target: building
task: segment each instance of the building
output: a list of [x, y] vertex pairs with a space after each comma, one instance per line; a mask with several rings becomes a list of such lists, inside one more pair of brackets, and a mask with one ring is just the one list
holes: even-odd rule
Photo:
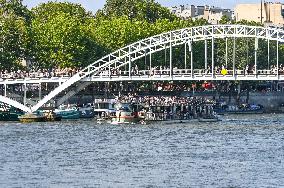
[[169, 8], [171, 12], [177, 16], [185, 19], [192, 18], [196, 16], [196, 7], [193, 5], [182, 5], [178, 6], [172, 7]]
[[228, 18], [232, 20], [233, 18], [233, 12], [229, 9], [224, 9], [217, 7], [212, 7], [206, 6], [204, 12], [203, 18], [209, 22], [209, 23], [214, 24], [219, 24], [219, 23], [223, 16], [227, 16]]
[[246, 20], [251, 21], [260, 22], [258, 23], [263, 23], [266, 25], [282, 27], [284, 26], [284, 4], [280, 3], [276, 3], [266, 2], [265, 3], [253, 4], [238, 4], [235, 8], [235, 13], [236, 21]]
[[184, 5], [179, 5], [181, 6], [171, 7], [169, 8], [171, 12], [181, 18], [186, 19], [192, 18], [193, 19], [198, 19], [202, 18], [208, 21], [209, 23], [214, 24], [218, 24], [222, 17], [225, 15], [230, 19], [233, 19], [234, 12], [229, 9], [225, 9], [217, 7], [211, 6], [204, 6]]

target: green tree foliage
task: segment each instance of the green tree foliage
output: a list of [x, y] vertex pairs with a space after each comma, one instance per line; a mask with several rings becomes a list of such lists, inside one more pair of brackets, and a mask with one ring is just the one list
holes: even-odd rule
[[76, 67], [85, 66], [91, 63], [100, 56], [102, 50], [97, 45], [94, 39], [93, 32], [95, 24], [94, 19], [91, 13], [85, 11], [85, 10], [80, 4], [65, 3], [49, 2], [32, 9], [33, 17], [31, 25], [31, 33], [33, 37], [33, 46], [32, 44], [33, 57], [40, 67], [49, 67], [53, 66], [68, 67]]
[[0, 0], [0, 69], [9, 69], [13, 67], [20, 67], [20, 61], [25, 58], [26, 51], [27, 47], [28, 36], [27, 19], [29, 16], [28, 10], [23, 6], [19, 0]]
[[23, 6], [22, 1], [23, 0], [0, 0], [0, 14], [4, 16], [9, 14], [13, 14], [19, 17], [21, 17], [25, 19], [25, 20], [29, 20], [30, 18], [30, 11], [26, 8], [28, 7]]
[[152, 33], [151, 28], [150, 30], [151, 25], [147, 22], [143, 21], [137, 21], [131, 22], [127, 17], [123, 16], [123, 17], [114, 18], [111, 20], [107, 19], [100, 22], [94, 31], [94, 35], [96, 38], [97, 42], [106, 48], [110, 51], [114, 51], [115, 50], [123, 47], [129, 44], [151, 35]]
[[176, 19], [176, 16], [170, 13], [170, 11], [165, 7], [163, 7], [158, 3], [153, 0], [107, 0], [105, 5], [103, 11], [106, 17], [118, 17], [125, 16], [129, 18], [131, 20], [147, 21], [153, 23], [160, 18], [172, 20]]

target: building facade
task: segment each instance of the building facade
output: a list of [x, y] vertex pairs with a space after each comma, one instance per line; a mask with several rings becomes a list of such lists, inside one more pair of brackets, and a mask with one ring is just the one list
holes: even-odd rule
[[235, 8], [235, 13], [236, 21], [246, 20], [251, 21], [262, 23], [266, 25], [272, 26], [283, 27], [284, 25], [284, 4], [280, 3], [276, 3], [264, 2], [266, 3], [252, 4], [238, 4]]
[[169, 8], [171, 12], [181, 18], [186, 19], [192, 18], [193, 19], [200, 19], [202, 18], [208, 21], [209, 23], [214, 24], [218, 24], [223, 16], [227, 16], [229, 19], [233, 19], [234, 15], [233, 11], [232, 11], [229, 9], [225, 9], [217, 7], [211, 6], [204, 6], [184, 5], [179, 5], [181, 6], [171, 7]]

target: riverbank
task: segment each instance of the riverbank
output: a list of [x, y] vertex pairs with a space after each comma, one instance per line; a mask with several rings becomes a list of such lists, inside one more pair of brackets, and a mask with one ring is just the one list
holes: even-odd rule
[[[284, 104], [284, 92], [250, 92], [249, 97], [249, 103], [252, 104], [258, 104], [263, 106], [264, 108], [264, 113], [282, 113], [281, 108], [280, 109], [281, 104]], [[222, 94], [221, 95], [215, 92], [206, 91], [204, 92], [191, 92], [185, 91], [183, 92], [152, 92], [152, 96], [186, 96], [191, 96], [202, 97], [210, 99], [215, 99], [223, 101], [227, 103], [228, 104], [236, 104], [237, 102], [236, 98], [237, 98], [236, 94], [234, 94], [230, 97], [228, 93]], [[96, 95], [86, 94], [83, 96], [75, 96], [68, 100], [70, 102], [68, 103], [73, 103], [77, 104], [79, 102], [85, 104], [91, 101], [95, 98], [103, 98], [107, 96], [103, 95]], [[239, 101], [245, 103], [247, 95], [243, 94], [242, 94]], [[150, 94], [147, 92], [140, 92], [139, 95], [144, 96], [146, 96]], [[114, 97], [113, 94], [112, 97]]]

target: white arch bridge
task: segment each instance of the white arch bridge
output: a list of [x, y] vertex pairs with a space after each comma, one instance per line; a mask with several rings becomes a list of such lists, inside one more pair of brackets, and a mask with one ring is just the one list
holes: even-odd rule
[[[284, 42], [284, 30], [280, 29], [240, 25], [209, 25], [207, 26], [191, 27], [165, 33], [141, 40], [118, 50], [98, 60], [71, 77], [51, 78], [45, 78], [41, 77], [33, 78], [16, 79], [10, 78], [6, 79], [4, 78], [0, 79], [0, 84], [4, 86], [4, 96], [0, 96], [0, 102], [3, 102], [27, 112], [32, 112], [37, 110], [60, 93], [76, 83], [84, 83], [78, 85], [77, 89], [68, 93], [59, 100], [59, 104], [63, 102], [93, 82], [106, 81], [134, 81], [169, 80], [273, 80], [284, 80], [284, 75], [279, 67], [279, 45]], [[41, 85], [43, 83], [59, 83], [59, 86], [52, 91], [37, 102], [30, 102], [31, 106], [27, 107], [26, 90], [24, 88], [24, 105], [18, 102], [7, 98], [7, 86], [15, 84], [23, 84], [25, 88], [29, 84], [37, 84]], [[253, 46], [252, 54], [253, 58], [252, 62], [247, 62], [252, 68], [249, 70], [244, 68], [238, 69], [239, 57], [236, 57], [236, 52], [238, 48], [236, 41], [238, 38], [247, 39], [247, 46]], [[267, 41], [267, 68], [258, 67], [259, 49], [259, 40]], [[194, 44], [200, 41], [204, 41], [204, 66], [200, 67], [196, 62], [200, 60], [194, 58]], [[220, 71], [220, 62], [217, 57], [215, 46], [217, 40], [223, 40], [225, 46], [222, 65], [222, 69], [225, 69], [227, 73], [224, 76]], [[182, 48], [182, 63], [173, 62], [176, 48]], [[153, 61], [155, 55], [162, 52], [164, 60], [158, 64]], [[270, 69], [271, 64], [274, 64], [274, 68]], [[274, 48], [269, 47], [274, 42]], [[219, 69], [215, 68], [219, 65]]]

